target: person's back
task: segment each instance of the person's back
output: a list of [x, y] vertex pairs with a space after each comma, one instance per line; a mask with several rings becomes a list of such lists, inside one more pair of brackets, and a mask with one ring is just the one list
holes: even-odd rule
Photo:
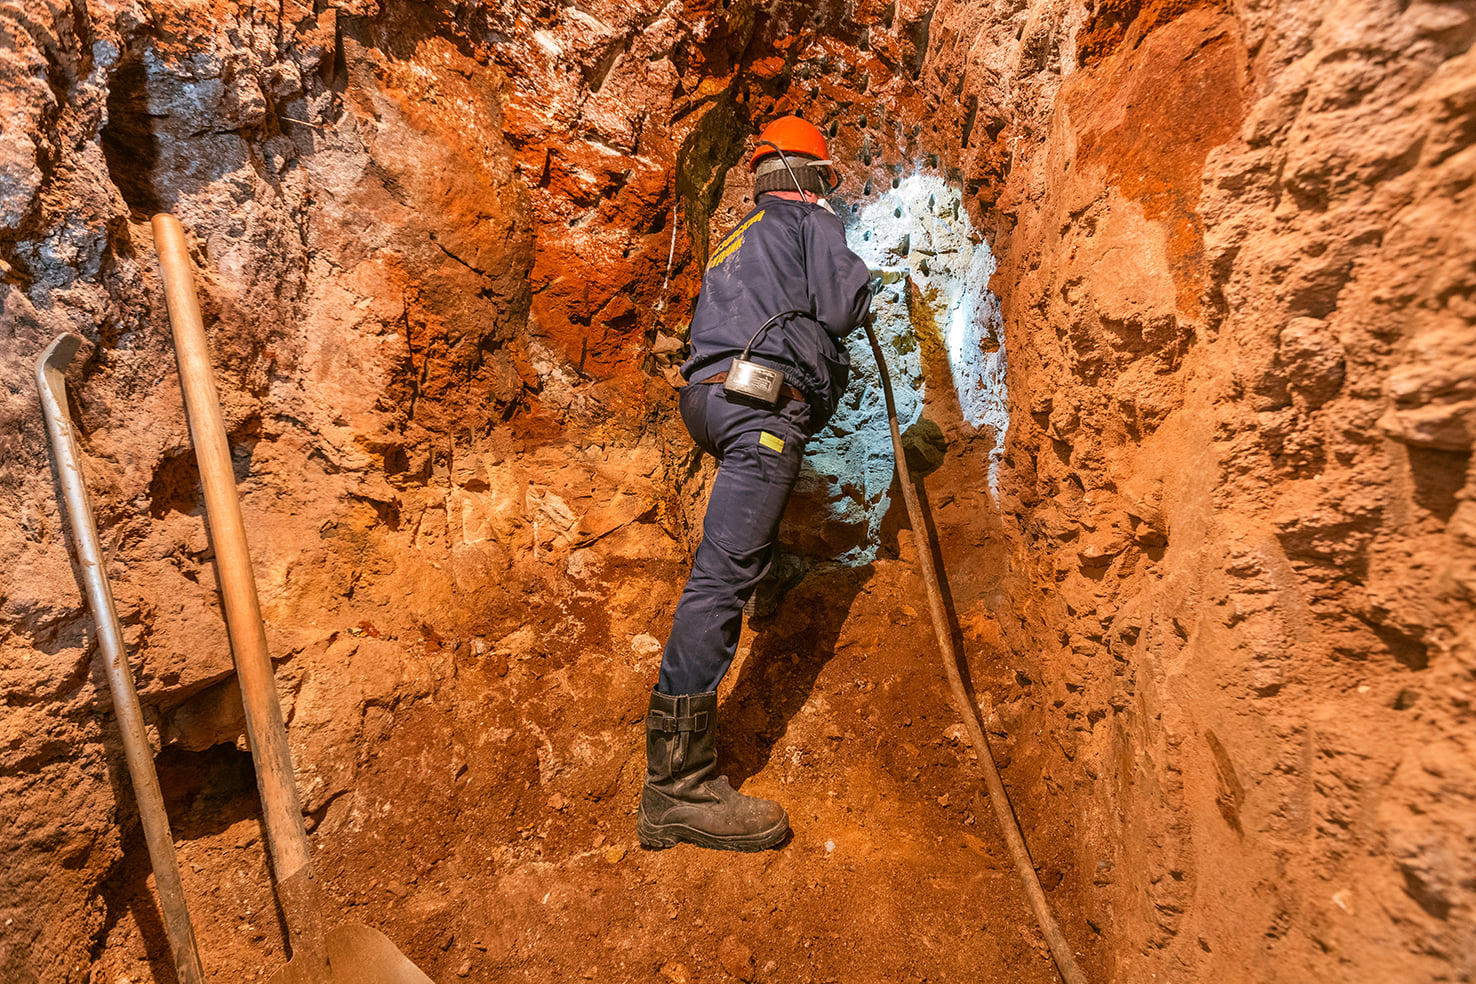
[[[744, 605], [767, 572], [777, 531], [809, 437], [829, 418], [846, 385], [849, 362], [842, 339], [867, 316], [870, 300], [867, 267], [845, 244], [841, 223], [821, 202], [836, 182], [821, 134], [801, 119], [785, 116], [768, 127], [749, 166], [755, 171], [755, 208], [720, 244], [709, 261], [691, 327], [691, 356], [681, 371], [690, 384], [679, 395], [682, 418], [695, 442], [721, 462], [708, 502], [703, 538], [677, 608], [647, 718], [647, 777], [638, 813], [637, 832], [644, 847], [669, 847], [682, 840], [714, 849], [759, 850], [781, 844], [789, 830], [787, 814], [776, 802], [740, 795], [716, 771], [716, 691], [736, 652]], [[751, 372], [769, 379], [763, 394], [734, 377]]]
[[726, 368], [728, 359], [742, 352], [757, 329], [770, 319], [787, 311], [795, 312], [761, 334], [752, 348], [753, 361], [780, 368], [795, 386], [812, 398], [818, 417], [811, 430], [818, 430], [829, 416], [846, 385], [849, 361], [842, 339], [864, 318], [869, 305], [866, 267], [846, 245], [841, 221], [819, 203], [796, 200], [798, 191], [760, 193], [755, 207], [712, 253], [691, 323], [691, 353], [681, 372], [689, 381], [699, 382]]

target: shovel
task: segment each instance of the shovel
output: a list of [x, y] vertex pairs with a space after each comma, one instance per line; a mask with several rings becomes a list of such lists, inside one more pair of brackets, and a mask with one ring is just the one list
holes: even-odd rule
[[292, 959], [270, 979], [271, 984], [431, 984], [430, 980], [381, 933], [365, 925], [345, 924], [325, 932], [321, 895], [314, 874], [261, 615], [226, 436], [182, 226], [174, 216], [162, 212], [152, 218], [190, 430], [201, 478], [223, 605], [245, 711], [278, 899], [287, 924]]
[[103, 656], [126, 759], [140, 815], [176, 973], [181, 984], [204, 984], [205, 979], [184, 895], [170, 828], [130, 669], [125, 656], [123, 642], [68, 411], [64, 373], [84, 340], [79, 336], [63, 332], [43, 352], [36, 362], [36, 379], [87, 598], [97, 630], [97, 642]]

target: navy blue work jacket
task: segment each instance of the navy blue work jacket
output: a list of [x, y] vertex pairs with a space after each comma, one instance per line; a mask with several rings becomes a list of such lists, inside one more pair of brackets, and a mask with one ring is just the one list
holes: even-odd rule
[[687, 380], [695, 383], [727, 369], [732, 356], [740, 355], [756, 330], [771, 316], [792, 308], [805, 313], [775, 321], [753, 347], [751, 360], [784, 371], [786, 380], [805, 394], [812, 407], [811, 432], [830, 418], [846, 386], [850, 361], [842, 339], [866, 318], [871, 298], [867, 265], [847, 246], [841, 221], [821, 205], [766, 195], [713, 252], [705, 273], [690, 330], [691, 355], [680, 371]]

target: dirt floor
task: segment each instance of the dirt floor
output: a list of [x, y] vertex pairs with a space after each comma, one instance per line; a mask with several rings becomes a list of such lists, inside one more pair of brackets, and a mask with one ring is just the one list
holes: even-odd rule
[[[946, 690], [914, 564], [884, 559], [865, 569], [811, 573], [769, 617], [751, 620], [738, 661], [724, 684], [722, 758], [735, 785], [786, 804], [795, 833], [781, 849], [749, 855], [678, 848], [647, 852], [634, 839], [634, 815], [642, 774], [645, 697], [659, 657], [653, 640], [611, 630], [652, 616], [649, 594], [625, 595], [623, 606], [571, 579], [567, 597], [534, 599], [521, 652], [476, 654], [470, 642], [395, 644], [410, 658], [435, 664], [436, 688], [422, 699], [379, 711], [380, 737], [361, 748], [356, 786], [312, 816], [318, 873], [342, 917], [381, 928], [436, 980], [854, 982], [1049, 981], [1057, 978], [1003, 846]], [[212, 981], [266, 978], [283, 964], [283, 929], [270, 890], [249, 756], [228, 745], [200, 753], [165, 753], [160, 760], [204, 963]], [[173, 979], [141, 841], [136, 836], [105, 894], [111, 925], [92, 977], [100, 983]], [[1035, 854], [1048, 887], [1060, 881], [1068, 853], [1041, 843]], [[1063, 922], [1082, 944], [1092, 937], [1068, 901]], [[1009, 673], [996, 652], [976, 651], [976, 664], [996, 667], [1005, 688]], [[640, 570], [634, 580], [679, 577], [679, 570]], [[618, 585], [618, 569], [600, 575]]]

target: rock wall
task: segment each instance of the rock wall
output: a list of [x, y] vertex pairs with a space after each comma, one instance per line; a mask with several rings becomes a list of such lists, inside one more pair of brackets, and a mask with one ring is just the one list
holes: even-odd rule
[[1002, 481], [1015, 565], [1000, 622], [1037, 669], [1019, 677], [1020, 731], [1040, 733], [1015, 764], [1082, 804], [1079, 818], [1041, 818], [1079, 846], [1075, 891], [1093, 927], [1114, 938], [1111, 980], [1460, 980], [1472, 975], [1473, 884], [1463, 873], [1474, 853], [1472, 541], [1465, 517], [1470, 496], [1473, 243], [1469, 229], [1476, 89], [1471, 5], [1347, 3], [1029, 5], [980, 33], [973, 5], [939, 5], [920, 88], [939, 97], [940, 138], [964, 129], [959, 165], [991, 227], [1010, 363], [1011, 426]]
[[[113, 950], [130, 907], [119, 876], [138, 849], [126, 779], [58, 511], [29, 363], [59, 330], [79, 331], [92, 344], [70, 376], [74, 413], [152, 736], [174, 774], [239, 774], [241, 727], [146, 215], [167, 207], [188, 226], [310, 824], [352, 833], [366, 808], [357, 785], [396, 719], [448, 707], [458, 723], [423, 751], [458, 782], [481, 769], [540, 780], [577, 761], [603, 797], [633, 775], [626, 758], [653, 655], [576, 674], [620, 709], [593, 733], [498, 759], [487, 734], [563, 723], [518, 719], [519, 700], [542, 685], [521, 663], [659, 631], [674, 602], [707, 476], [674, 416], [670, 374], [708, 248], [746, 208], [745, 139], [775, 113], [802, 112], [830, 135], [852, 221], [916, 173], [948, 181], [993, 254], [1000, 327], [972, 326], [970, 337], [1007, 372], [1008, 423], [970, 424], [952, 387], [944, 327], [912, 315], [934, 456], [920, 445], [956, 612], [1011, 788], [1062, 917], [1100, 980], [1461, 980], [1471, 976], [1476, 804], [1472, 711], [1476, 522], [1470, 514], [1476, 247], [1467, 221], [1476, 156], [1476, 14], [1471, 3], [913, 2], [809, 5], [724, 2], [495, 6], [387, 0], [271, 4], [220, 0], [13, 0], [0, 6], [0, 344], [4, 359], [0, 549], [0, 796], [10, 805], [0, 846], [0, 962], [7, 980], [80, 981]], [[817, 479], [795, 506], [790, 542], [820, 561], [857, 545], [822, 518], [849, 494]], [[894, 509], [877, 534], [892, 556], [909, 548]], [[426, 784], [426, 816], [451, 794]]]
[[[67, 552], [29, 365], [57, 331], [77, 331], [92, 343], [71, 375], [73, 405], [125, 633], [156, 742], [199, 755], [239, 739], [242, 725], [146, 216], [168, 208], [186, 224], [215, 356], [270, 636], [300, 763], [306, 809], [317, 816], [349, 787], [381, 709], [425, 695], [454, 670], [446, 655], [521, 624], [519, 610], [577, 546], [643, 524], [658, 531], [629, 549], [659, 565], [686, 552], [654, 523], [662, 471], [667, 383], [640, 373], [645, 341], [629, 308], [598, 318], [619, 345], [587, 329], [615, 292], [653, 305], [670, 250], [671, 146], [665, 130], [631, 141], [636, 86], [650, 73], [670, 96], [669, 58], [631, 58], [628, 108], [583, 106], [582, 140], [549, 148], [499, 61], [523, 67], [540, 52], [533, 25], [484, 11], [459, 22], [444, 8], [418, 4], [23, 3], [0, 9], [4, 72], [3, 223], [5, 423], [3, 646], [3, 786], [6, 810], [3, 963], [5, 980], [84, 980], [125, 904], [116, 886], [122, 833], [137, 829], [109, 706]], [[537, 77], [518, 81], [561, 135], [577, 112], [543, 104]], [[598, 203], [608, 212], [575, 230], [568, 216]], [[404, 664], [391, 642], [422, 655]], [[564, 71], [546, 52], [542, 70]]]

